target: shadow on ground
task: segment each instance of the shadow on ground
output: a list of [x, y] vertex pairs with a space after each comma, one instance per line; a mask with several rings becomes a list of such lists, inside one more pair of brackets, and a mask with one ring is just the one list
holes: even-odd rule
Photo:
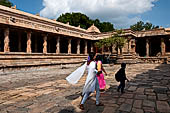
[[[85, 106], [85, 110], [83, 111], [76, 111], [76, 110], [75, 106], [72, 106], [61, 110], [59, 113], [133, 113], [137, 112], [135, 107], [134, 106], [134, 102], [137, 100], [141, 100], [142, 104], [140, 109], [137, 109], [142, 112], [140, 113], [149, 112], [154, 112], [158, 113], [163, 112], [168, 112], [170, 111], [169, 107], [164, 109], [159, 108], [157, 105], [157, 101], [162, 101], [167, 102], [170, 107], [170, 65], [168, 64], [161, 64], [155, 68], [142, 73], [138, 74], [133, 78], [135, 79], [131, 79], [130, 82], [126, 83], [125, 93], [123, 94], [120, 93], [116, 91], [117, 87], [116, 85], [111, 85], [109, 89], [108, 88], [105, 92], [101, 92], [100, 101], [101, 101], [106, 105], [102, 107], [96, 107], [95, 104], [95, 96], [94, 94], [86, 101]], [[81, 93], [76, 93], [76, 94], [66, 97], [66, 99], [73, 100], [74, 100], [80, 97]], [[164, 97], [159, 96], [163, 93]], [[78, 107], [77, 103], [76, 107]], [[126, 72], [128, 71], [127, 69]]]

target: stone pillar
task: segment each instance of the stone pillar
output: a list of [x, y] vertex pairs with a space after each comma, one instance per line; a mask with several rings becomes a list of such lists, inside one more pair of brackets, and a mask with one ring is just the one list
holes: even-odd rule
[[35, 37], [35, 52], [38, 52], [38, 44], [37, 46], [38, 41], [37, 43], [38, 37]]
[[113, 55], [116, 51], [115, 52], [115, 47], [116, 46], [112, 45], [112, 53]]
[[78, 40], [77, 43], [77, 54], [80, 54], [80, 40]]
[[31, 32], [29, 30], [27, 33], [27, 53], [31, 53], [32, 52], [31, 47]]
[[9, 41], [10, 41], [9, 38], [9, 28], [6, 28], [4, 32], [4, 52], [10, 52]]
[[132, 52], [131, 51], [131, 40], [128, 40], [128, 53]]
[[44, 42], [43, 43], [43, 53], [47, 53], [47, 35], [44, 35], [43, 38]]
[[136, 41], [137, 40], [133, 39], [131, 41], [131, 53], [132, 51], [134, 55], [136, 52], [135, 53], [136, 45]]
[[101, 52], [103, 55], [104, 51], [104, 45], [102, 45], [102, 46], [101, 50], [102, 48]]
[[56, 38], [56, 54], [59, 54], [60, 52], [60, 37]]
[[19, 32], [18, 35], [18, 51], [21, 52], [22, 51], [21, 48], [22, 47], [21, 44], [21, 32]]
[[93, 43], [91, 41], [91, 52], [94, 52]]
[[149, 39], [146, 39], [146, 55], [148, 58], [149, 54]]
[[88, 50], [87, 45], [87, 41], [85, 39], [85, 53], [86, 55]]
[[165, 54], [165, 43], [164, 38], [161, 38], [161, 55], [164, 56]]
[[71, 54], [71, 39], [69, 37], [68, 42], [68, 54]]

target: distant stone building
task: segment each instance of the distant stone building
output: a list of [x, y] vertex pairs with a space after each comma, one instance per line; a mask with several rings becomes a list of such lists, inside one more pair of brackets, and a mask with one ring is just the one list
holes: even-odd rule
[[[60, 58], [60, 62], [66, 62], [70, 61], [69, 58], [75, 58], [71, 62], [76, 58], [80, 61], [86, 57], [89, 52], [97, 51], [98, 50], [94, 45], [95, 42], [101, 39], [107, 38], [115, 34], [115, 32], [109, 32], [101, 33], [98, 28], [93, 25], [86, 30], [79, 27], [75, 27], [52, 20], [35, 15], [30, 14], [16, 9], [17, 8], [11, 8], [0, 6], [0, 63], [4, 65], [14, 63], [21, 63], [26, 62], [26, 64], [31, 61], [33, 61], [29, 64], [42, 60], [47, 63], [52, 62], [57, 63]], [[123, 49], [123, 55], [128, 57], [129, 59], [133, 58], [144, 59], [141, 61], [148, 61], [148, 59], [155, 59], [159, 62], [161, 58], [168, 61], [170, 54], [170, 28], [160, 28], [158, 29], [145, 31], [135, 32], [125, 28], [123, 36], [128, 40]], [[115, 50], [113, 46], [112, 52], [114, 55]], [[103, 48], [101, 52], [106, 51]], [[65, 57], [65, 60], [61, 59]]]

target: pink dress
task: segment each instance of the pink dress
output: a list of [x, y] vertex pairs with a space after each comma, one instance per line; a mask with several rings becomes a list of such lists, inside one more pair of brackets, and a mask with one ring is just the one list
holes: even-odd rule
[[101, 71], [101, 73], [99, 74], [97, 74], [97, 76], [99, 84], [101, 90], [105, 89], [106, 83], [104, 79], [104, 74], [102, 73], [102, 68], [101, 69], [102, 63], [101, 61], [97, 61], [97, 70], [100, 71]]

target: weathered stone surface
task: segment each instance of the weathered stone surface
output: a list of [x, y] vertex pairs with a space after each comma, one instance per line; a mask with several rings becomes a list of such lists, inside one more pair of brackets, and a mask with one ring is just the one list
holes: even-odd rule
[[138, 93], [135, 97], [135, 99], [147, 99], [147, 96], [145, 95], [138, 95]]
[[144, 100], [143, 102], [143, 106], [151, 107], [154, 108], [155, 106], [155, 102], [148, 100]]
[[[88, 99], [85, 104], [85, 110], [83, 111], [79, 109], [79, 105], [81, 100], [81, 93], [86, 79], [86, 75], [82, 77], [78, 83], [79, 84], [71, 85], [64, 79], [75, 69], [80, 65], [75, 65], [75, 67], [72, 65], [62, 66], [66, 68], [63, 69], [59, 66], [46, 67], [14, 70], [10, 70], [2, 72], [0, 71], [1, 76], [0, 77], [1, 81], [0, 82], [0, 112], [5, 113], [9, 111], [13, 113], [35, 113], [39, 112], [48, 113], [69, 112], [76, 113], [93, 113], [97, 112], [102, 113], [102, 112], [125, 113], [129, 112], [132, 113], [143, 113], [143, 112], [147, 113], [166, 112], [169, 110], [170, 100], [170, 90], [169, 88], [170, 84], [165, 86], [164, 85], [158, 86], [153, 85], [152, 82], [157, 81], [157, 77], [162, 80], [164, 79], [163, 75], [169, 76], [170, 71], [168, 65], [164, 65], [138, 64], [134, 64], [130, 66], [127, 65], [127, 76], [130, 80], [130, 82], [127, 82], [124, 95], [116, 91], [118, 83], [114, 79], [111, 75], [119, 69], [119, 65], [114, 65], [114, 68], [108, 65], [104, 65], [105, 68], [108, 74], [105, 78], [107, 84], [106, 91], [102, 92], [100, 96], [100, 102], [104, 103], [104, 106], [100, 107], [96, 107], [95, 102], [95, 93], [92, 93]], [[136, 86], [136, 90], [129, 92], [128, 88]], [[157, 66], [164, 69], [159, 69], [155, 73], [153, 69]], [[163, 93], [155, 91], [155, 88], [159, 88], [164, 91]], [[148, 74], [142, 74], [146, 72]], [[144, 83], [142, 87], [142, 82]], [[147, 80], [149, 80], [149, 84]], [[168, 74], [161, 74], [166, 73]]]
[[140, 109], [132, 108], [132, 112], [137, 113], [144, 113], [143, 109]]
[[128, 89], [128, 91], [134, 91], [138, 88], [135, 86], [130, 86]]
[[156, 104], [157, 104], [157, 108], [159, 112], [164, 112], [169, 113], [170, 112], [170, 108], [169, 104], [165, 101], [157, 101]]
[[132, 105], [128, 104], [124, 104], [120, 105], [120, 106], [119, 110], [122, 111], [130, 112], [132, 108]]
[[168, 98], [169, 97], [165, 94], [157, 94], [158, 100], [167, 100]]
[[136, 93], [143, 94], [144, 94], [144, 92], [145, 88], [137, 88]]
[[133, 104], [133, 107], [136, 108], [141, 108], [142, 106], [142, 100], [135, 100]]

